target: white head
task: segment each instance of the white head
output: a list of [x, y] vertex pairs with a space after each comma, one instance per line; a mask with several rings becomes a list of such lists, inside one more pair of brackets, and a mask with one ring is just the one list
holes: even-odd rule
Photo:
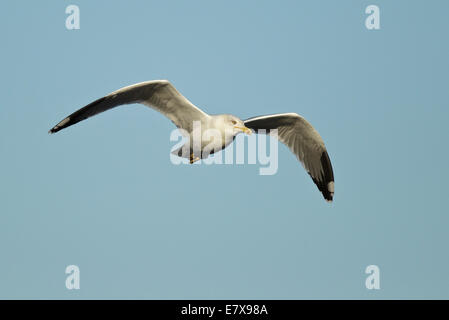
[[234, 136], [242, 132], [250, 135], [252, 133], [251, 129], [247, 128], [242, 120], [237, 117], [233, 115], [228, 114], [227, 114], [220, 115], [223, 121], [226, 128], [230, 132], [232, 132]]

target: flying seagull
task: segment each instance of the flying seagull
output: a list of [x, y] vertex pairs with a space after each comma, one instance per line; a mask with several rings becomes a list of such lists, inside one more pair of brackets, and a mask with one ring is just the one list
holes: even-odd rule
[[[190, 159], [190, 164], [212, 153], [226, 148], [234, 139], [236, 135], [243, 132], [249, 134], [253, 132], [270, 134], [272, 130], [277, 129], [277, 137], [283, 143], [295, 154], [327, 201], [332, 201], [334, 193], [334, 178], [332, 166], [322, 138], [312, 125], [301, 116], [295, 113], [276, 114], [254, 117], [243, 121], [237, 117], [229, 114], [209, 115], [194, 105], [176, 90], [174, 86], [167, 80], [155, 80], [139, 83], [119, 89], [91, 103], [66, 117], [51, 129], [48, 133], [54, 133], [88, 118], [117, 106], [135, 103], [141, 103], [158, 111], [170, 119], [189, 140], [189, 150], [186, 155], [181, 148], [173, 152], [178, 155]], [[223, 138], [218, 141], [203, 141], [199, 144], [192, 143], [192, 138], [195, 134], [195, 123], [200, 124], [201, 133], [209, 129], [214, 129], [221, 133]], [[206, 147], [213, 150], [208, 152], [204, 152]]]

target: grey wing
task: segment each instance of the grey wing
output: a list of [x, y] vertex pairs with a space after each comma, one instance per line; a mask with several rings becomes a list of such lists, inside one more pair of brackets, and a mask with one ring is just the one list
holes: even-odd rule
[[309, 174], [327, 201], [332, 201], [334, 193], [334, 178], [332, 166], [326, 149], [323, 140], [317, 131], [302, 117], [295, 113], [288, 113], [284, 114], [276, 114], [251, 118], [244, 121], [246, 127], [254, 130], [259, 133], [265, 133], [258, 130], [265, 129], [267, 133], [272, 133], [273, 128], [278, 130], [278, 139], [287, 146], [293, 152]]
[[140, 103], [151, 107], [168, 117], [177, 127], [192, 132], [193, 121], [200, 120], [204, 117], [208, 117], [208, 115], [194, 105], [177, 91], [175, 87], [167, 80], [153, 80], [132, 85], [125, 87], [113, 92], [108, 95], [97, 100], [82, 108], [65, 118], [52, 128], [49, 132], [54, 133], [95, 115], [120, 105], [136, 103]]

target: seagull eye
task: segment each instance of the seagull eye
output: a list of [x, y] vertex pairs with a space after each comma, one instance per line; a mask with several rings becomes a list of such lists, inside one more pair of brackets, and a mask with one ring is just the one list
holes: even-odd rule
[[231, 122], [234, 126], [235, 125], [238, 123], [234, 120], [231, 120]]

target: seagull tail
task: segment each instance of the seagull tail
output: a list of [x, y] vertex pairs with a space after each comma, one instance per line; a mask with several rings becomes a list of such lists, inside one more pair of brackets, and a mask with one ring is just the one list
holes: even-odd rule
[[183, 154], [183, 149], [185, 145], [184, 145], [180, 147], [179, 148], [172, 151], [171, 150], [171, 154], [176, 155], [176, 156], [189, 159], [190, 155], [190, 152], [184, 152]]

